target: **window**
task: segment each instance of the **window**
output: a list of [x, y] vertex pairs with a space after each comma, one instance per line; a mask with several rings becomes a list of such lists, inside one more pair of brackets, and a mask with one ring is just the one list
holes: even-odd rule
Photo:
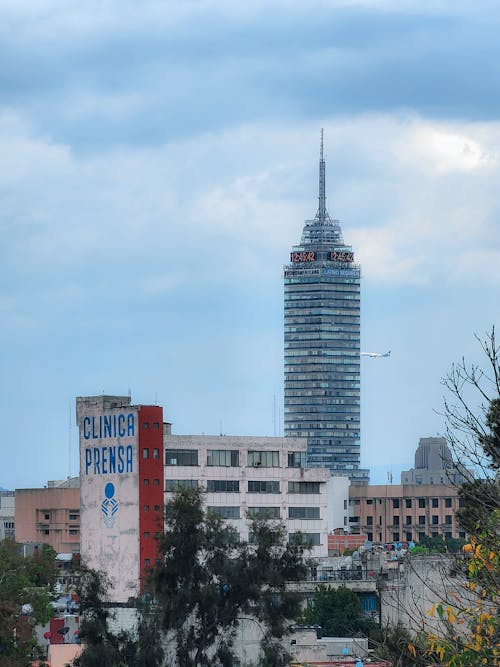
[[149, 457], [149, 449], [147, 448], [143, 448], [143, 459], [148, 459]]
[[405, 500], [405, 504], [406, 508], [412, 508], [412, 499], [410, 498], [406, 498]]
[[279, 481], [257, 480], [248, 481], [248, 493], [267, 493], [280, 494], [280, 485]]
[[279, 451], [266, 451], [248, 450], [248, 467], [279, 467]]
[[371, 515], [369, 516], [367, 516], [367, 525], [373, 525], [373, 516]]
[[72, 536], [77, 535], [79, 532], [79, 530], [75, 528], [70, 528], [69, 531], [69, 535]]
[[367, 499], [366, 502], [367, 505], [372, 505], [373, 503], [373, 499]]
[[70, 513], [69, 516], [69, 520], [72, 521], [78, 521], [79, 519], [79, 514], [77, 513]]
[[165, 452], [165, 464], [174, 466], [198, 466], [198, 450], [188, 450], [166, 449]]
[[212, 512], [219, 516], [223, 519], [240, 519], [240, 506], [208, 506], [207, 509]]
[[344, 500], [344, 510], [347, 510], [347, 500]]
[[308, 533], [300, 532], [298, 533], [289, 533], [289, 541], [297, 543], [301, 543], [308, 546], [318, 546], [321, 544], [320, 539], [320, 533]]
[[412, 532], [406, 532], [406, 541], [411, 542], [412, 540]]
[[320, 482], [288, 482], [288, 493], [311, 494], [320, 494]]
[[444, 537], [447, 539], [451, 539], [452, 537], [452, 532], [446, 531], [444, 533]]
[[299, 468], [305, 468], [307, 465], [306, 456], [306, 452], [292, 452], [288, 451], [288, 467]]
[[150, 560], [149, 558], [145, 558], [144, 561], [145, 566], [150, 566]]
[[288, 515], [289, 519], [320, 519], [320, 507], [289, 507]]
[[160, 505], [154, 505], [154, 511], [160, 511]]
[[445, 498], [445, 507], [447, 508], [451, 508], [452, 506], [452, 499], [450, 498]]
[[425, 525], [425, 515], [419, 515], [418, 520], [419, 525]]
[[158, 460], [159, 458], [159, 450], [158, 448], [154, 448], [153, 451], [153, 459]]
[[150, 535], [149, 531], [145, 531], [143, 534], [143, 537], [147, 539], [148, 537], [149, 539]]
[[426, 536], [425, 533], [426, 532], [419, 532], [418, 535], [418, 540], [420, 541], [424, 540]]
[[439, 506], [439, 499], [437, 498], [432, 498], [431, 500], [431, 504], [432, 508], [438, 508]]
[[207, 480], [207, 491], [210, 492], [220, 493], [224, 492], [231, 493], [239, 493], [239, 480]]
[[464, 508], [465, 506], [465, 499], [461, 497], [460, 499], [459, 497], [459, 506], [460, 508]]
[[145, 478], [143, 481], [144, 486], [149, 486], [149, 479]]
[[392, 537], [394, 542], [399, 542], [400, 537], [400, 533], [398, 532], [393, 532]]
[[445, 518], [445, 524], [447, 525], [451, 525], [452, 523], [452, 515], [446, 515]]
[[419, 498], [418, 501], [418, 507], [421, 508], [425, 508], [426, 506], [426, 499], [424, 498]]
[[155, 478], [153, 481], [153, 484], [157, 486], [159, 485], [159, 479]]
[[159, 429], [159, 422], [153, 422], [153, 429], [157, 429], [155, 430]]
[[[183, 480], [165, 479], [165, 492], [173, 492], [180, 488], [198, 488], [198, 481], [189, 479]], [[157, 512], [160, 508], [159, 505], [155, 505], [155, 509]]]
[[149, 427], [149, 422], [143, 422], [143, 427], [144, 429], [148, 429]]
[[399, 526], [399, 516], [393, 516], [393, 525], [395, 526]]
[[405, 524], [407, 525], [411, 525], [412, 523], [412, 517], [411, 515], [407, 515], [405, 519]]
[[44, 515], [44, 519], [46, 520], [50, 520], [50, 515], [51, 514], [47, 513], [45, 514]]
[[431, 538], [432, 537], [434, 538], [439, 537], [439, 532], [432, 532], [431, 534]]
[[239, 450], [208, 450], [207, 455], [207, 465], [210, 466], [233, 467], [239, 467]]
[[144, 512], [149, 512], [150, 506], [146, 504], [143, 509], [144, 509]]
[[280, 507], [265, 507], [248, 507], [248, 517], [260, 517], [274, 519], [280, 519]]
[[393, 508], [399, 508], [400, 506], [400, 500], [396, 498], [395, 497], [392, 501], [392, 504]]
[[373, 540], [373, 533], [369, 532], [367, 534], [367, 540], [370, 542], [374, 541]]
[[433, 525], [437, 525], [439, 523], [438, 519], [439, 519], [438, 515], [432, 515], [432, 523]]
[[461, 539], [465, 539], [466, 535], [465, 531], [459, 531], [459, 538]]

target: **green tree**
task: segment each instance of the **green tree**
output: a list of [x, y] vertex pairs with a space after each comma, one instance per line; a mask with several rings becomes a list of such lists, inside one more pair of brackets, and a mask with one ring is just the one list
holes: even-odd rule
[[448, 667], [461, 667], [484, 664], [492, 667], [500, 665], [500, 398], [500, 349], [497, 345], [494, 327], [485, 340], [478, 340], [487, 360], [485, 370], [474, 364], [467, 364], [464, 359], [453, 367], [443, 382], [448, 392], [444, 403], [448, 441], [467, 478], [459, 490], [462, 507], [457, 516], [461, 525], [469, 534], [469, 543], [463, 547], [464, 557], [457, 560], [456, 569], [463, 577], [462, 595], [436, 603], [429, 612], [437, 621], [438, 629], [428, 635], [428, 652], [434, 663]]
[[[35, 656], [41, 656], [41, 652], [35, 640], [34, 627], [37, 623], [44, 624], [49, 620], [52, 611], [50, 602], [57, 571], [55, 560], [55, 552], [48, 546], [38, 550], [32, 555], [25, 557], [21, 554], [20, 547], [12, 540], [5, 540], [0, 543], [0, 666], [16, 667], [18, 665], [24, 665]], [[22, 614], [23, 606], [26, 612]]]
[[163, 658], [157, 617], [149, 604], [137, 604], [138, 622], [136, 631], [113, 633], [108, 625], [112, 615], [108, 603], [110, 583], [103, 573], [82, 566], [80, 576], [80, 602], [82, 622], [80, 628], [80, 637], [85, 647], [82, 653], [73, 663], [78, 667], [158, 667], [162, 664]]
[[361, 602], [357, 594], [345, 586], [335, 589], [328, 585], [319, 585], [310, 605], [304, 613], [304, 623], [321, 626], [325, 636], [352, 637], [360, 633], [368, 637], [377, 625], [363, 613]]
[[233, 662], [235, 633], [242, 617], [254, 619], [262, 629], [262, 665], [272, 658], [277, 666], [287, 657], [281, 646], [274, 641], [286, 633], [289, 619], [295, 618], [299, 610], [300, 602], [296, 595], [287, 591], [287, 582], [304, 579], [307, 572], [307, 565], [304, 559], [304, 544], [287, 542], [285, 529], [282, 524], [264, 519], [254, 519], [251, 524], [251, 538], [249, 542], [240, 542], [234, 530], [215, 514], [205, 511], [201, 489], [180, 489], [166, 507], [165, 533], [160, 542], [160, 551], [163, 556], [162, 563], [154, 570], [154, 587], [161, 613], [162, 628], [175, 643], [176, 660], [179, 667], [231, 666]]

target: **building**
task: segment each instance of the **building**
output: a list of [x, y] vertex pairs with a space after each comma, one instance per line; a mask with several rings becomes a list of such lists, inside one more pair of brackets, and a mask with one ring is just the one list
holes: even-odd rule
[[109, 601], [124, 604], [130, 599], [138, 597], [144, 589], [149, 569], [154, 564], [157, 552], [156, 536], [163, 528], [164, 477], [163, 472], [163, 410], [157, 406], [133, 406], [129, 396], [103, 396], [77, 397], [76, 402], [77, 423], [79, 427], [81, 499], [81, 558], [87, 566], [105, 573], [110, 581]]
[[352, 247], [345, 244], [339, 222], [331, 219], [326, 207], [325, 172], [322, 133], [319, 167], [319, 206], [314, 220], [306, 220], [299, 245], [293, 247], [289, 263], [284, 268], [284, 422], [285, 436], [307, 438], [308, 447], [307, 460], [308, 466], [325, 467], [334, 473], [348, 476], [352, 483], [368, 483], [369, 471], [360, 467], [360, 266], [355, 263]]
[[15, 538], [18, 543], [50, 544], [57, 553], [78, 553], [80, 549], [80, 491], [78, 478], [72, 478], [62, 481], [49, 481], [46, 488], [16, 489], [15, 494]]
[[350, 532], [356, 534], [364, 534], [370, 542], [383, 543], [420, 541], [425, 537], [465, 538], [465, 533], [458, 525], [455, 515], [460, 503], [455, 486], [441, 484], [413, 484], [409, 485], [371, 485], [350, 487]]
[[429, 437], [420, 439], [415, 455], [415, 467], [401, 473], [401, 484], [450, 484], [458, 486], [473, 476], [462, 464], [453, 463], [452, 454], [444, 437]]
[[0, 541], [9, 538], [14, 539], [15, 535], [15, 496], [13, 491], [0, 491]]
[[123, 604], [143, 593], [149, 570], [158, 558], [156, 536], [163, 531], [163, 507], [177, 487], [201, 486], [206, 489], [206, 505], [234, 526], [242, 539], [249, 539], [249, 517], [261, 515], [282, 520], [291, 538], [300, 531], [312, 546], [312, 556], [319, 557], [328, 555], [328, 533], [347, 524], [348, 502], [348, 479], [331, 477], [328, 469], [305, 469], [307, 443], [305, 439], [274, 437], [172, 435], [170, 424], [164, 424], [162, 407], [133, 405], [129, 396], [77, 397], [77, 419], [80, 435], [81, 521], [81, 555], [84, 563], [107, 574], [112, 583], [111, 602]]
[[[300, 531], [309, 544], [313, 545], [311, 556], [317, 557], [326, 556], [328, 552], [328, 484], [331, 478], [328, 470], [305, 469], [306, 449], [306, 440], [294, 438], [237, 436], [192, 436], [172, 435], [165, 424], [165, 480], [166, 502], [171, 497], [171, 493], [179, 486], [202, 486], [207, 490], [206, 505], [232, 524], [244, 541], [249, 539], [249, 517], [263, 515], [283, 521], [290, 536]], [[343, 506], [339, 504], [336, 516], [343, 514]]]

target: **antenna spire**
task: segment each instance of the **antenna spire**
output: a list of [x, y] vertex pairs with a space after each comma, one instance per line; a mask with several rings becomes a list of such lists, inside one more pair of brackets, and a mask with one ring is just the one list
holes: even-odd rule
[[317, 216], [320, 222], [324, 222], [328, 218], [328, 214], [326, 210], [325, 174], [324, 147], [324, 131], [322, 127], [321, 132], [320, 150], [319, 173], [319, 203], [318, 214]]

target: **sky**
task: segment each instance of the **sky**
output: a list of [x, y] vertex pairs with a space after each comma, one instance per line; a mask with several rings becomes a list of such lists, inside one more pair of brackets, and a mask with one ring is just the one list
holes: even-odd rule
[[317, 212], [319, 133], [324, 127], [328, 210], [337, 219], [362, 268], [362, 350], [391, 352], [391, 358], [362, 360], [362, 465], [373, 469], [372, 481], [383, 483], [388, 473], [411, 467], [419, 438], [444, 433], [442, 379], [456, 361], [483, 362], [475, 334], [482, 336], [499, 323], [500, 293], [500, 5], [487, 0], [365, 0], [286, 0], [239, 2], [232, 0], [3, 0], [0, 6], [0, 413], [2, 428], [0, 487], [34, 487], [78, 473], [75, 396], [131, 393], [133, 403], [159, 403], [177, 434], [281, 435], [283, 412], [283, 268], [306, 220]]

